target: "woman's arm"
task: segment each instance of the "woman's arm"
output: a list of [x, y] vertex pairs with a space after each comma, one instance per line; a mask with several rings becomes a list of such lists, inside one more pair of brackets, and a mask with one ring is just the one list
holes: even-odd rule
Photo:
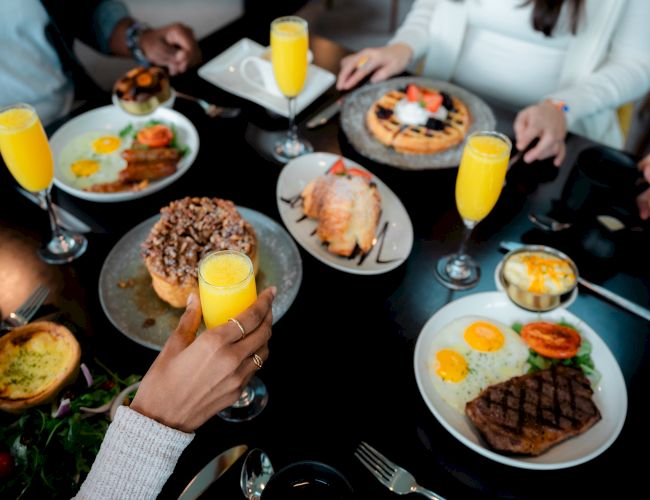
[[431, 39], [429, 31], [432, 15], [433, 17], [436, 6], [441, 0], [416, 0], [403, 23], [397, 31], [395, 35], [390, 41], [388, 45], [403, 43], [407, 45], [412, 49], [413, 53], [412, 59], [416, 60], [422, 57], [426, 54]]
[[643, 95], [650, 87], [650, 30], [647, 23], [650, 18], [650, 3], [646, 0], [629, 0], [615, 30], [608, 55], [599, 68], [587, 78], [582, 81], [553, 93], [550, 98], [564, 101], [570, 106], [566, 115], [567, 123], [569, 127], [577, 121], [591, 114], [607, 109], [614, 109]]

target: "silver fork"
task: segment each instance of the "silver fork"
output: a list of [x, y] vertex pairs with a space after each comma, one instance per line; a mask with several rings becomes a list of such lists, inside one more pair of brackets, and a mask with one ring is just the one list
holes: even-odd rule
[[233, 118], [239, 115], [242, 109], [238, 108], [221, 107], [196, 97], [180, 92], [176, 91], [176, 96], [198, 103], [202, 107], [206, 115], [212, 118], [220, 117], [225, 118]]
[[38, 285], [30, 295], [16, 310], [8, 315], [9, 316], [0, 322], [0, 330], [10, 330], [27, 324], [45, 301], [49, 293], [49, 289], [43, 285]]
[[418, 493], [432, 500], [444, 500], [443, 498], [431, 491], [419, 486], [411, 473], [399, 466], [393, 463], [371, 446], [362, 441], [354, 454], [361, 462], [382, 484], [395, 493], [402, 495], [412, 493]]

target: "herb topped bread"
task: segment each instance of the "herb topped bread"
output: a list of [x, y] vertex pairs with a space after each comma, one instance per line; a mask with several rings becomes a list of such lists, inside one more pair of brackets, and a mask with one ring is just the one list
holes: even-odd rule
[[19, 411], [48, 401], [54, 397], [62, 387], [73, 380], [77, 373], [80, 360], [80, 347], [72, 333], [64, 326], [49, 322], [35, 322], [13, 330], [0, 339], [0, 409], [8, 411]]

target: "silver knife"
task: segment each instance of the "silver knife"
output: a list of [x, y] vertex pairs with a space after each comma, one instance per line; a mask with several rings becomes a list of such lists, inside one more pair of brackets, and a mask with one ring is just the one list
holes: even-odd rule
[[340, 98], [319, 112], [312, 118], [307, 122], [306, 126], [308, 129], [312, 129], [321, 126], [325, 124], [334, 116], [340, 111], [343, 103], [344, 98], [340, 96]]
[[[579, 276], [578, 276], [577, 280], [579, 284], [591, 291], [593, 293], [600, 296], [629, 311], [639, 316], [647, 321], [650, 321], [650, 310], [631, 301], [607, 289], [593, 283]], [[500, 244], [501, 248], [510, 251], [518, 249], [524, 246], [522, 243], [507, 241], [502, 241]]]
[[[53, 203], [53, 210], [58, 222], [63, 228], [73, 232], [83, 233], [87, 233], [92, 231], [91, 227], [77, 217], [61, 207]], [[40, 197], [21, 188], [17, 188], [18, 192], [26, 198], [40, 207], [44, 210], [47, 208], [42, 204]]]
[[215, 481], [235, 463], [248, 449], [248, 445], [240, 445], [229, 449], [218, 455], [200, 470], [198, 474], [193, 478], [180, 495], [178, 500], [195, 500]]

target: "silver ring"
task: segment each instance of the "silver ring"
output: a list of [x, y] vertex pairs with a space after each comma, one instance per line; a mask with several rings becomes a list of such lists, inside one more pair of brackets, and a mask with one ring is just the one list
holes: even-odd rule
[[242, 340], [245, 338], [246, 334], [244, 327], [242, 325], [237, 319], [233, 318], [229, 318], [228, 321], [234, 323], [239, 329], [241, 333], [241, 338], [238, 340]]
[[259, 355], [255, 354], [254, 353], [252, 357], [254, 364], [258, 367], [256, 368], [261, 369], [263, 365], [263, 361], [261, 357]]

